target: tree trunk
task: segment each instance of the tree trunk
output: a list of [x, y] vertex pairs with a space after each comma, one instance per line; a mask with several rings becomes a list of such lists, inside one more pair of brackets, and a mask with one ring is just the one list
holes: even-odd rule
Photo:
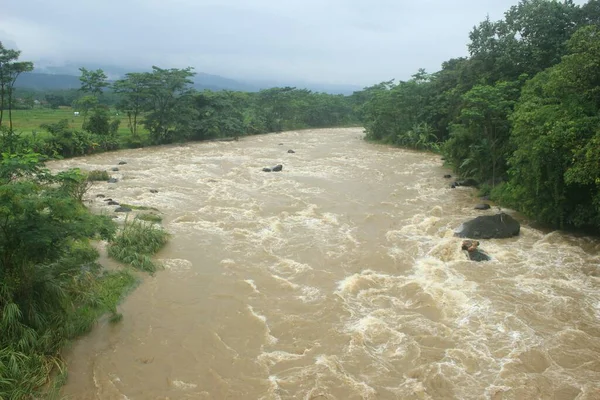
[[12, 119], [12, 87], [10, 87], [8, 91], [8, 109], [9, 125], [9, 129], [12, 133], [13, 128]]

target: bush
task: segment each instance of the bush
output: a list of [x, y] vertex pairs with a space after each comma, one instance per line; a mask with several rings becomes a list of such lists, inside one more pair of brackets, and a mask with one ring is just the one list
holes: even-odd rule
[[106, 170], [94, 170], [87, 173], [87, 180], [92, 182], [95, 181], [107, 181], [111, 178]]
[[135, 220], [131, 222], [126, 222], [121, 232], [109, 243], [108, 252], [109, 256], [121, 262], [128, 264], [137, 269], [153, 273], [160, 267], [152, 261], [152, 256], [155, 254], [167, 243], [169, 234], [160, 227], [154, 224], [147, 224], [139, 220]]

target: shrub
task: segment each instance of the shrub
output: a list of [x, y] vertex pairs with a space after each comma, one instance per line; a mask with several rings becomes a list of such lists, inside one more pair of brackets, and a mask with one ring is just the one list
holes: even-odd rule
[[108, 252], [109, 256], [121, 262], [128, 264], [137, 269], [153, 273], [160, 267], [152, 261], [152, 256], [157, 252], [167, 243], [169, 235], [162, 227], [152, 224], [147, 224], [139, 220], [135, 220], [130, 222], [126, 222], [121, 232], [109, 243]]
[[110, 177], [107, 171], [105, 170], [94, 170], [87, 173], [87, 180], [90, 181], [108, 181]]

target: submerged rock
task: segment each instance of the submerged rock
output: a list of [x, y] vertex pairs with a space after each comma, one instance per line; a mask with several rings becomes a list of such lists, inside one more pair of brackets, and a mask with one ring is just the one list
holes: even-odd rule
[[296, 153], [295, 152], [295, 151], [291, 149], [290, 149], [286, 152], [290, 154]]
[[111, 200], [107, 202], [107, 205], [119, 205], [119, 203], [115, 201]]
[[266, 167], [261, 170], [264, 172], [272, 172], [272, 169], [270, 168], [266, 168]]
[[131, 208], [127, 207], [126, 207], [121, 206], [116, 209], [115, 208], [115, 212], [131, 212], [132, 210]]
[[123, 161], [121, 161], [117, 164], [120, 165], [124, 165], [128, 163], [124, 161]]
[[108, 181], [108, 183], [117, 183], [118, 181], [118, 179], [114, 178], [110, 178]]
[[450, 179], [453, 177], [451, 176], [453, 175], [448, 174], [444, 175], [444, 178], [446, 179]]
[[474, 209], [479, 210], [488, 210], [492, 207], [488, 204], [486, 203], [482, 203], [475, 206]]
[[454, 235], [463, 238], [480, 239], [507, 238], [519, 235], [520, 231], [520, 223], [509, 215], [504, 213], [486, 216], [481, 216], [466, 222], [461, 225]]
[[111, 169], [111, 171], [116, 172], [120, 171], [119, 170], [119, 168], [115, 167]]
[[103, 198], [106, 196], [103, 194], [97, 194], [96, 197], [99, 198]]
[[484, 261], [488, 261], [491, 259], [489, 255], [482, 250], [478, 248], [480, 243], [475, 240], [465, 240], [462, 244], [462, 250], [467, 251], [468, 256], [470, 260], [479, 262]]
[[150, 192], [153, 193], [158, 193], [158, 190], [154, 189], [150, 189]]

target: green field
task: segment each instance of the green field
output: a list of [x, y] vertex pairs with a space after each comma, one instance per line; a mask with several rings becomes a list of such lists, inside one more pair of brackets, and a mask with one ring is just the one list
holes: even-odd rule
[[[74, 116], [74, 110], [70, 107], [61, 107], [58, 109], [36, 108], [28, 110], [13, 110], [13, 126], [16, 132], [23, 134], [39, 133], [43, 135], [44, 130], [40, 125], [47, 124], [56, 123], [64, 119], [68, 119], [70, 128], [77, 129], [81, 129], [83, 122], [83, 116]], [[111, 108], [111, 115], [113, 119], [116, 118], [122, 120], [118, 132], [120, 136], [129, 136], [130, 134], [126, 116], [122, 115], [117, 116], [117, 111]], [[143, 135], [146, 133], [140, 124], [138, 131]], [[5, 110], [5, 118], [8, 118], [7, 113]]]

